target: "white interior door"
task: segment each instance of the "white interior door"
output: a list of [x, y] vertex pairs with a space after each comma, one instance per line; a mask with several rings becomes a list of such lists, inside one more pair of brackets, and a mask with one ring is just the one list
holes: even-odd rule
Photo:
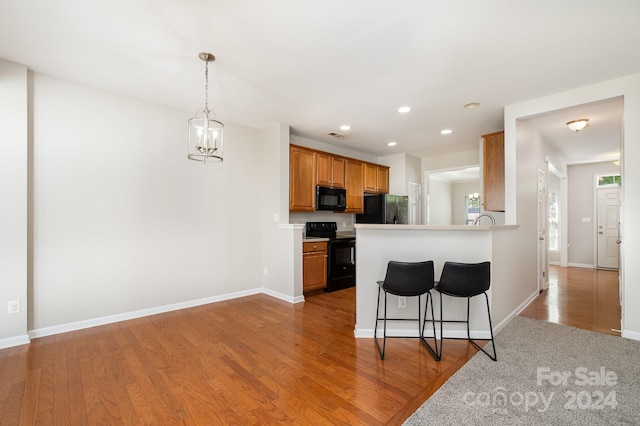
[[538, 190], [537, 195], [538, 225], [538, 290], [540, 291], [548, 287], [547, 272], [548, 266], [547, 253], [548, 255], [547, 234], [546, 236], [548, 219], [547, 202], [547, 184], [545, 171], [538, 169]]
[[620, 210], [620, 188], [603, 188], [597, 190], [597, 268], [618, 269], [619, 263], [619, 232]]

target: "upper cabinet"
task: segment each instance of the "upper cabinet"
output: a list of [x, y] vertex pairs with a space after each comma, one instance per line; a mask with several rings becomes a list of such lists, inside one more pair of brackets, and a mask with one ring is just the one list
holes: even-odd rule
[[347, 206], [345, 213], [364, 213], [364, 167], [366, 163], [357, 160], [347, 159], [345, 162], [345, 176], [346, 194]]
[[317, 185], [338, 188], [345, 188], [345, 158], [322, 152], [316, 152], [317, 170]]
[[292, 145], [290, 145], [290, 202], [289, 207], [290, 211], [315, 211], [316, 162], [316, 152], [312, 150]]
[[372, 164], [368, 163], [364, 163], [364, 191], [370, 193], [389, 193], [389, 167], [385, 166]]
[[389, 185], [389, 167], [366, 162], [304, 147], [290, 144], [290, 200], [289, 207], [290, 211], [315, 211], [316, 185], [342, 189], [346, 190], [347, 207], [344, 213], [362, 213], [364, 208], [364, 193], [388, 193]]
[[505, 187], [504, 140], [504, 132], [500, 131], [482, 136], [483, 140], [483, 207], [485, 211], [494, 211], [503, 212], [505, 208], [504, 196], [505, 192]]

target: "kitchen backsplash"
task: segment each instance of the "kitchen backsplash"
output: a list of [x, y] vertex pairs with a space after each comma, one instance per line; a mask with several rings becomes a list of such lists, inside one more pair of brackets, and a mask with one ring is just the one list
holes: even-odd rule
[[289, 223], [294, 224], [304, 224], [307, 222], [336, 222], [338, 231], [353, 230], [355, 219], [355, 214], [335, 213], [328, 211], [319, 211], [317, 212], [289, 212]]

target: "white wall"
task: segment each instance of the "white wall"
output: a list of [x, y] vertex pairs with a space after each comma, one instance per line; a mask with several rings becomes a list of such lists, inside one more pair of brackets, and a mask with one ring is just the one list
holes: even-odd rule
[[519, 204], [520, 182], [516, 180], [519, 167], [517, 149], [519, 145], [516, 124], [518, 119], [577, 105], [620, 96], [624, 97], [623, 129], [624, 139], [622, 155], [622, 185], [621, 234], [621, 289], [623, 293], [623, 329], [622, 336], [640, 340], [640, 312], [635, 306], [640, 298], [640, 265], [637, 261], [637, 254], [640, 250], [640, 224], [635, 218], [640, 208], [640, 168], [634, 166], [640, 159], [640, 144], [636, 143], [640, 138], [640, 121], [636, 118], [640, 117], [640, 73], [629, 76], [596, 84], [557, 94], [552, 95], [505, 107], [505, 145], [506, 223], [513, 224], [518, 223], [520, 210], [527, 207]]
[[[594, 240], [597, 230], [597, 222], [595, 200], [595, 181], [594, 176], [598, 174], [619, 173], [621, 168], [611, 162], [599, 163], [576, 165], [568, 166], [568, 241], [569, 245], [568, 252], [568, 262], [570, 266], [595, 267], [597, 262], [594, 257], [595, 253]], [[582, 218], [588, 218], [590, 222], [582, 222]]]
[[251, 291], [262, 286], [261, 208], [257, 205], [262, 195], [262, 133], [258, 130], [229, 123], [225, 125], [225, 163], [212, 169], [187, 160], [186, 124], [188, 113], [134, 100], [35, 74], [33, 95], [34, 175], [34, 279], [29, 308], [29, 329], [39, 329], [236, 292]]
[[288, 126], [278, 124], [263, 130], [262, 156], [261, 217], [263, 268], [263, 284], [265, 292], [274, 296], [290, 302], [298, 302], [303, 300], [302, 293], [302, 227], [289, 225], [289, 130]]
[[408, 188], [410, 182], [417, 183], [422, 183], [421, 174], [421, 166], [422, 160], [418, 157], [403, 153], [387, 156], [379, 157], [376, 162], [390, 167], [389, 180], [389, 193], [395, 195], [401, 195], [405, 196], [409, 195]]
[[428, 213], [428, 225], [452, 225], [452, 209], [453, 205], [452, 194], [452, 183], [432, 177], [430, 177], [428, 187], [428, 199], [427, 203]]
[[373, 163], [377, 163], [377, 157], [371, 155], [345, 148], [296, 135], [292, 134], [290, 136], [290, 143], [297, 145], [306, 147], [343, 156]]
[[[25, 66], [0, 60], [0, 198], [1, 202], [0, 213], [0, 348], [21, 344], [28, 342], [27, 327], [27, 281], [28, 265], [27, 261], [28, 251], [27, 243], [28, 191], [28, 126], [27, 91], [28, 74]], [[18, 301], [20, 305], [20, 313], [8, 314], [7, 307], [9, 301]]]
[[[472, 166], [477, 166], [479, 163], [479, 151], [475, 149], [470, 151], [457, 152], [436, 156], [423, 157], [421, 160], [421, 169], [422, 175], [426, 171], [453, 169], [460, 168], [460, 169]], [[480, 136], [477, 137], [480, 141]]]

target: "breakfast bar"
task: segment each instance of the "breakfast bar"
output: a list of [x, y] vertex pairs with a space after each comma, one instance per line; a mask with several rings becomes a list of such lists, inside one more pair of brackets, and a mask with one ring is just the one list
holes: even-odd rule
[[[498, 331], [537, 294], [537, 289], [521, 284], [517, 277], [523, 271], [517, 260], [519, 256], [512, 256], [518, 249], [519, 227], [515, 225], [483, 226], [452, 225], [448, 226], [409, 225], [355, 224], [357, 247], [356, 277], [356, 323], [354, 332], [356, 337], [373, 337], [374, 332], [378, 286], [376, 282], [384, 279], [388, 262], [392, 260], [410, 262], [434, 260], [435, 280], [439, 279], [445, 261], [471, 263], [491, 261], [491, 287], [487, 293], [490, 302], [494, 331]], [[471, 303], [471, 337], [489, 338], [489, 326], [486, 314], [486, 305], [483, 298], [472, 298]], [[417, 311], [417, 298], [407, 298], [405, 308], [400, 308], [397, 297], [389, 296], [389, 316], [414, 318]], [[466, 300], [443, 297], [443, 316], [447, 319], [464, 319], [466, 315]], [[387, 323], [388, 336], [418, 336], [418, 328], [415, 323], [398, 321]], [[466, 330], [462, 324], [444, 323], [443, 337], [466, 338]], [[433, 290], [435, 315], [438, 320], [440, 310], [438, 293]]]

